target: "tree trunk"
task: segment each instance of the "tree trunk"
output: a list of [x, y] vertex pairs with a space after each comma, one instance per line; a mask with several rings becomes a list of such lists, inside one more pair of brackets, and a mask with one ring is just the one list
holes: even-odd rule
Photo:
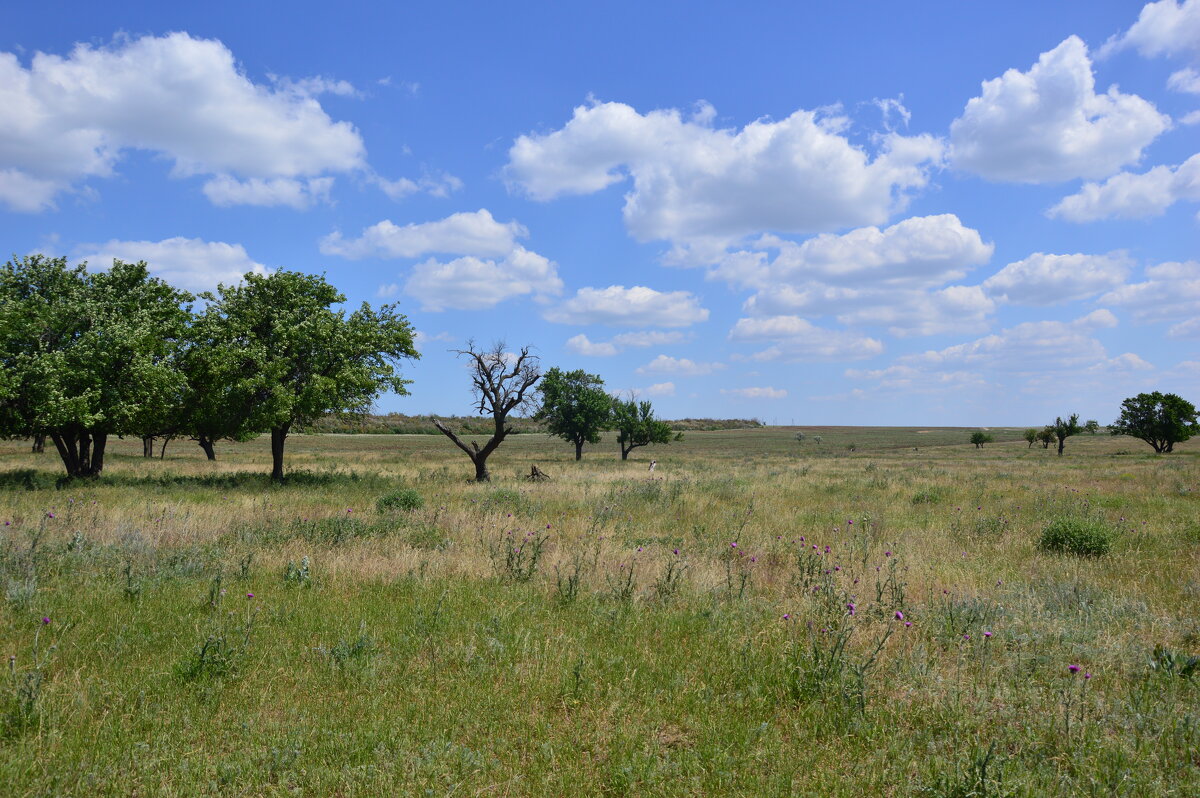
[[64, 436], [59, 433], [51, 433], [51, 437], [61, 458], [68, 477], [74, 477], [78, 475], [78, 454], [75, 444], [74, 436]]
[[1058, 456], [1062, 456], [1064, 448], [1065, 441], [1065, 437], [1060, 437], [1058, 440], [1058, 446], [1057, 450]]
[[146, 436], [142, 436], [143, 448], [143, 454], [144, 458], [152, 458], [154, 454], [154, 436], [150, 435]]
[[215, 461], [216, 459], [213, 440], [201, 434], [198, 438], [198, 445], [201, 447], [209, 461]]
[[161, 460], [165, 459], [165, 452], [168, 444], [174, 437], [169, 435], [164, 438], [160, 453], [159, 459]]
[[37, 434], [33, 436], [32, 449], [32, 453], [40, 454], [44, 453], [45, 435], [43, 434]]
[[632, 450], [633, 447], [631, 446], [627, 448], [621, 443], [621, 457], [622, 461], [627, 460], [629, 454]]
[[88, 476], [98, 476], [102, 472], [107, 439], [107, 433], [95, 433], [93, 443], [93, 448]]
[[473, 459], [476, 471], [475, 478], [475, 482], [490, 482], [490, 475], [486, 465], [486, 457], [476, 457], [471, 459]]
[[583, 440], [575, 440], [575, 457], [576, 461], [580, 461], [582, 456], [582, 450], [584, 442]]
[[274, 481], [281, 482], [284, 478], [283, 464], [284, 452], [284, 447], [290, 424], [279, 427], [273, 427], [271, 431], [272, 440], [271, 441], [273, 465], [271, 477]]

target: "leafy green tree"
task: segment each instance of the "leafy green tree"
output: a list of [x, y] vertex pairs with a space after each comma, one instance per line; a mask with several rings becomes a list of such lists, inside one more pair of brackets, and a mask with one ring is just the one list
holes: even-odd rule
[[516, 356], [506, 351], [504, 342], [497, 342], [489, 349], [476, 348], [475, 342], [469, 341], [467, 350], [454, 350], [457, 355], [469, 358], [472, 380], [472, 389], [479, 415], [492, 415], [494, 433], [482, 447], [475, 441], [465, 441], [438, 419], [433, 419], [433, 424], [470, 458], [476, 469], [475, 482], [485, 482], [491, 479], [486, 463], [487, 459], [512, 431], [507, 422], [510, 413], [531, 409], [534, 403], [533, 387], [542, 376], [539, 359], [524, 346]]
[[1041, 430], [1037, 432], [1037, 440], [1042, 443], [1044, 449], [1048, 449], [1051, 444], [1055, 442], [1056, 436], [1055, 431], [1053, 427], [1048, 425]]
[[1198, 413], [1196, 407], [1176, 394], [1140, 393], [1123, 401], [1120, 417], [1109, 428], [1111, 435], [1126, 435], [1140, 439], [1152, 446], [1157, 453], [1171, 453], [1176, 443], [1185, 441], [1200, 432], [1200, 426], [1197, 422]]
[[994, 441], [994, 436], [981, 431], [973, 432], [970, 438], [970, 442], [975, 445], [976, 449], [982, 448], [984, 444]]
[[[620, 447], [622, 460], [627, 460], [630, 452], [635, 448], [653, 444], [669, 444], [672, 439], [672, 430], [668, 423], [656, 419], [650, 402], [646, 401], [639, 402], [632, 398], [625, 400], [616, 397], [612, 402], [612, 424], [617, 433], [617, 440]], [[674, 440], [682, 440], [682, 434], [676, 434]]]
[[600, 434], [610, 420], [612, 409], [612, 400], [609, 394], [603, 390], [603, 380], [597, 375], [587, 373], [581, 369], [566, 373], [554, 366], [542, 376], [538, 389], [542, 397], [542, 405], [537, 415], [540, 420], [544, 421], [550, 434], [560, 437], [574, 444], [576, 461], [581, 460], [584, 443], [600, 443]]
[[1054, 424], [1049, 427], [1053, 432], [1058, 444], [1057, 454], [1062, 457], [1066, 438], [1080, 433], [1083, 429], [1079, 424], [1079, 416], [1075, 412], [1066, 421], [1061, 417], [1056, 417]]
[[1085, 431], [1092, 435], [1096, 434], [1100, 428], [1100, 423], [1096, 420], [1092, 419], [1086, 421], [1082, 428]]
[[1031, 448], [1038, 440], [1038, 430], [1034, 428], [1029, 428], [1024, 431], [1023, 438], [1029, 443], [1027, 448]]
[[210, 303], [198, 324], [207, 348], [191, 378], [208, 382], [192, 386], [199, 392], [210, 392], [211, 404], [193, 417], [194, 433], [210, 441], [251, 430], [271, 432], [272, 480], [283, 480], [285, 440], [292, 428], [331, 413], [365, 412], [384, 389], [405, 396], [407, 382], [395, 370], [400, 359], [418, 359], [410, 323], [389, 304], [374, 310], [366, 303], [349, 315], [332, 307], [346, 298], [321, 276], [279, 270], [267, 276], [248, 273], [240, 285], [219, 287], [216, 295], [203, 295]]
[[149, 275], [147, 264], [115, 261], [108, 271], [88, 272], [85, 264], [69, 268], [65, 259], [34, 255], [6, 263], [0, 271], [0, 434], [51, 438], [70, 478], [101, 474], [109, 435], [135, 434], [159, 424], [185, 382], [177, 363], [178, 350], [190, 319], [190, 296]]

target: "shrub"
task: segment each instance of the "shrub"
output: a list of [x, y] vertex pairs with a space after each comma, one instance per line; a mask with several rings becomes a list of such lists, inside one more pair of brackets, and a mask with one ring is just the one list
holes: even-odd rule
[[398, 511], [412, 511], [422, 508], [424, 503], [422, 497], [415, 489], [406, 488], [390, 492], [379, 499], [376, 504], [377, 510], [381, 512]]
[[1046, 524], [1041, 537], [1040, 548], [1046, 551], [1067, 553], [1079, 556], [1102, 556], [1110, 552], [1116, 537], [1116, 532], [1112, 527], [1101, 519], [1081, 517], [1065, 516], [1052, 519]]

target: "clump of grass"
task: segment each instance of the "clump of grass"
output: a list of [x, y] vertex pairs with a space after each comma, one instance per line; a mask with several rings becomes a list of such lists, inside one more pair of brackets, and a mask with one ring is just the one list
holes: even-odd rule
[[1101, 519], [1077, 516], [1060, 516], [1049, 520], [1043, 530], [1039, 546], [1044, 551], [1070, 554], [1085, 557], [1098, 557], [1110, 553], [1117, 537], [1116, 530], [1109, 524]]
[[411, 488], [405, 488], [390, 492], [379, 498], [375, 505], [379, 512], [410, 512], [424, 507], [424, 501], [419, 492]]
[[910, 502], [915, 505], [928, 504], [936, 504], [943, 500], [941, 491], [936, 488], [925, 488], [914, 494]]

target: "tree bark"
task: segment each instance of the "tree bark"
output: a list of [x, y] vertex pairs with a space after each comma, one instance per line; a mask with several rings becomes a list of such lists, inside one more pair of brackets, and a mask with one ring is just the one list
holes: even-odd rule
[[161, 460], [165, 459], [165, 452], [168, 444], [173, 438], [173, 436], [169, 435], [163, 438], [163, 442], [160, 453], [159, 459]]
[[144, 458], [153, 458], [154, 452], [154, 436], [149, 435], [147, 436], [142, 436], [143, 448], [143, 454]]
[[1065, 437], [1059, 437], [1058, 442], [1057, 452], [1058, 456], [1062, 456], [1064, 449], [1065, 441]]
[[281, 482], [284, 478], [283, 464], [284, 458], [284, 447], [290, 424], [287, 424], [280, 427], [273, 427], [271, 431], [272, 441], [271, 441], [273, 465], [271, 477], [274, 481]]
[[474, 457], [475, 471], [475, 482], [486, 482], [490, 481], [490, 474], [487, 468], [486, 462], [486, 458]]
[[31, 452], [38, 454], [44, 453], [45, 435], [43, 434], [37, 434], [33, 436], [32, 447]]
[[107, 433], [95, 433], [93, 440], [93, 449], [88, 474], [90, 476], [98, 476], [102, 472], [107, 440]]
[[582, 456], [582, 450], [584, 442], [585, 441], [577, 439], [575, 442], [575, 457], [576, 461], [580, 461]]
[[198, 445], [201, 447], [209, 461], [215, 461], [216, 459], [213, 440], [201, 434], [198, 438]]

